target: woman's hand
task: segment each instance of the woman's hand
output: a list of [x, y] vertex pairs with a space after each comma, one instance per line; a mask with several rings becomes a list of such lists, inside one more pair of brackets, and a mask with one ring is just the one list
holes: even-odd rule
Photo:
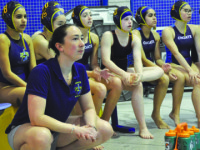
[[169, 72], [171, 69], [171, 65], [168, 63], [166, 63], [162, 65], [162, 69], [163, 69], [165, 73], [169, 73]]
[[110, 77], [114, 77], [114, 75], [109, 72], [109, 69], [104, 69], [100, 71], [101, 78], [102, 78], [106, 81], [107, 85], [109, 83], [109, 79]]
[[96, 67], [93, 71], [93, 77], [95, 80], [100, 82], [102, 78], [105, 79], [106, 83], [109, 83], [109, 78], [115, 76], [109, 72], [109, 69], [104, 69], [102, 70], [98, 67]]
[[138, 85], [141, 81], [142, 77], [141, 74], [137, 73], [131, 73], [125, 72], [122, 77], [122, 82], [127, 86]]
[[177, 77], [175, 73], [174, 74], [174, 69], [171, 69], [168, 73], [170, 78], [174, 81], [178, 80], [177, 79]]
[[101, 80], [100, 69], [101, 68], [97, 67], [92, 71], [92, 79], [93, 77], [96, 81], [100, 82]]
[[142, 83], [142, 74], [138, 73], [131, 73], [130, 78], [130, 84], [133, 85], [138, 85], [141, 81]]
[[192, 71], [189, 72], [189, 75], [190, 81], [192, 84], [196, 83], [197, 84], [199, 82], [200, 76], [198, 73], [192, 70]]
[[95, 127], [88, 125], [84, 125], [86, 126], [77, 127], [79, 126], [74, 126], [73, 133], [71, 134], [75, 134], [77, 138], [77, 139], [82, 140], [92, 140], [90, 141], [95, 142], [97, 137], [97, 133], [96, 128], [93, 128]]

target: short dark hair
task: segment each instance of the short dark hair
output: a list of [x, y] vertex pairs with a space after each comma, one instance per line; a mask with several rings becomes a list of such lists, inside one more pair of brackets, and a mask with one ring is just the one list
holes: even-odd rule
[[49, 42], [48, 48], [49, 48], [53, 49], [57, 56], [59, 56], [60, 53], [59, 52], [55, 45], [57, 43], [65, 44], [64, 43], [64, 38], [67, 34], [66, 30], [71, 26], [76, 26], [74, 25], [65, 24], [55, 29], [55, 31], [54, 31], [52, 36]]

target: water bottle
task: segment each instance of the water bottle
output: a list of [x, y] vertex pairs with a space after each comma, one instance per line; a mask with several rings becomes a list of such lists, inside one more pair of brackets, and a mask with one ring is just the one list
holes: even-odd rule
[[191, 127], [193, 128], [188, 129], [194, 131], [194, 133], [196, 141], [196, 149], [199, 150], [200, 150], [200, 134], [199, 129], [194, 126]]
[[188, 129], [188, 131], [187, 131], [190, 135], [191, 141], [190, 146], [191, 150], [196, 150], [196, 139], [193, 131], [192, 131]]
[[188, 127], [186, 122], [178, 124], [176, 129], [177, 133], [177, 136], [178, 140], [176, 140], [176, 142], [174, 150], [192, 150], [191, 147], [191, 140], [190, 133], [186, 130], [188, 130]]
[[165, 150], [174, 150], [176, 139], [176, 132], [173, 130], [169, 130], [169, 131], [165, 133]]
[[183, 131], [183, 132], [177, 134], [178, 136], [178, 150], [192, 150], [190, 144], [191, 144], [191, 140], [190, 135], [187, 131]]

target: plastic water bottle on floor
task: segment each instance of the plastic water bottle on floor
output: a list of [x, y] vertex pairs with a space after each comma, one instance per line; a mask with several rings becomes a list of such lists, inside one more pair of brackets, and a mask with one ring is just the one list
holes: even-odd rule
[[174, 150], [193, 150], [193, 145], [190, 134], [191, 134], [193, 133], [189, 133], [188, 130], [188, 126], [186, 122], [185, 122], [178, 124], [176, 128], [177, 134], [177, 136], [175, 148]]
[[200, 150], [200, 133], [199, 129], [194, 126], [191, 127], [193, 128], [189, 128], [190, 131], [191, 129], [194, 133], [196, 141], [196, 149], [199, 150]]
[[193, 128], [188, 128], [188, 126], [186, 122], [184, 122], [179, 124], [178, 124], [175, 130], [169, 130], [169, 131], [165, 133], [165, 150], [200, 150], [200, 130], [194, 126], [191, 127]]
[[191, 141], [190, 146], [191, 150], [197, 150], [196, 147], [196, 139], [194, 133], [195, 132], [188, 129], [188, 131], [187, 131], [190, 135]]
[[176, 132], [173, 130], [169, 130], [169, 131], [165, 133], [165, 150], [174, 150], [176, 139]]
[[183, 131], [183, 132], [178, 134], [178, 149], [173, 149], [176, 150], [192, 150], [191, 140], [190, 135], [187, 131]]

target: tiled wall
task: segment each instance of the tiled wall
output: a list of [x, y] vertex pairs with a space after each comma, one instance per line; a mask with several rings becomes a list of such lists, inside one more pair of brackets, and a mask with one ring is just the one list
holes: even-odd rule
[[[177, 0], [143, 0], [134, 0], [133, 7], [132, 7], [134, 15], [135, 14], [137, 9], [141, 6], [149, 6], [153, 8], [156, 12], [157, 18], [157, 26], [159, 30], [159, 27], [163, 27], [172, 25], [175, 21], [175, 20], [170, 17], [170, 10], [172, 6]], [[200, 17], [199, 13], [200, 5], [200, 1], [198, 0], [184, 0], [189, 3], [191, 7], [195, 10], [193, 14], [192, 13], [192, 18], [190, 22], [188, 23], [193, 24], [200, 24]], [[161, 35], [161, 31], [157, 31], [160, 33]]]

